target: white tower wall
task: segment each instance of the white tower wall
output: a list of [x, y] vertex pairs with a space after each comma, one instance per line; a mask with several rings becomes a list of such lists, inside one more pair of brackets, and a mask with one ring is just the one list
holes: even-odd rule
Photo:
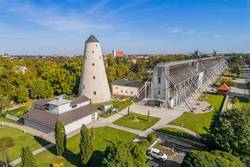
[[82, 71], [80, 84], [79, 93], [80, 95], [84, 95], [90, 98], [93, 103], [100, 103], [108, 101], [111, 99], [110, 89], [109, 87], [106, 73], [103, 59], [101, 47], [99, 42], [94, 36], [90, 36], [86, 42], [85, 43], [84, 59], [84, 63]]

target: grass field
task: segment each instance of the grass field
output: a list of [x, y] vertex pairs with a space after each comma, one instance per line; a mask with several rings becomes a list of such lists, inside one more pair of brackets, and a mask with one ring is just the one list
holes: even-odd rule
[[[11, 161], [14, 160], [20, 156], [22, 147], [29, 146], [31, 150], [34, 150], [40, 147], [45, 144], [46, 144], [46, 142], [39, 138], [28, 134], [16, 129], [8, 127], [4, 127], [0, 126], [0, 138], [3, 137], [9, 137], [13, 139], [15, 145], [12, 147], [8, 149], [8, 154]], [[2, 157], [2, 155], [0, 155], [0, 160]]]
[[195, 141], [199, 141], [201, 140], [193, 136], [178, 129], [172, 128], [168, 128], [168, 127], [166, 128], [162, 128], [157, 130], [157, 131], [168, 134], [179, 137]]
[[[150, 118], [148, 121], [148, 116], [135, 113], [131, 113], [131, 114], [124, 116], [123, 117], [119, 119], [112, 123], [114, 123], [114, 124], [130, 128], [135, 129], [142, 130], [142, 131], [147, 129], [151, 127], [157, 122], [161, 119], [154, 117], [149, 116], [151, 117]], [[135, 122], [135, 117], [137, 118], [138, 122]]]
[[[98, 128], [94, 128], [94, 152], [93, 159], [94, 157], [93, 163], [95, 163], [91, 166], [100, 166], [100, 164], [103, 154], [103, 152], [106, 148], [110, 144], [117, 139], [123, 140], [128, 142], [133, 140], [133, 139], [137, 137], [137, 135], [123, 131], [109, 127], [102, 127]], [[68, 140], [67, 146], [68, 150], [65, 155], [64, 157], [56, 156], [56, 152], [55, 147], [36, 156], [36, 160], [39, 165], [40, 166], [45, 167], [49, 167], [51, 163], [58, 163], [63, 162], [65, 166], [70, 167], [76, 166], [80, 166], [79, 155], [79, 147], [80, 135], [76, 135]]]
[[212, 105], [214, 109], [213, 111], [206, 113], [195, 114], [190, 112], [185, 112], [182, 116], [171, 122], [169, 124], [180, 126], [184, 127], [193, 131], [201, 135], [203, 135], [207, 133], [206, 129], [208, 129], [210, 125], [215, 111], [219, 110], [222, 104], [224, 98], [225, 97], [221, 95], [209, 94], [203, 98]]

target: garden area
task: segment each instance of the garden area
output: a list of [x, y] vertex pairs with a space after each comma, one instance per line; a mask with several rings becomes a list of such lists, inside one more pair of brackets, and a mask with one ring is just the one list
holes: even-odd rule
[[[22, 147], [29, 146], [31, 150], [34, 150], [39, 148], [47, 144], [45, 141], [38, 137], [36, 137], [26, 133], [24, 133], [21, 131], [13, 128], [2, 126], [0, 126], [0, 139], [7, 138], [8, 138], [8, 142], [12, 142], [11, 146], [12, 147], [8, 148], [8, 152], [9, 160], [11, 161], [16, 159], [21, 156], [21, 151]], [[0, 160], [4, 159], [3, 158], [1, 153], [0, 156]], [[1, 147], [1, 142], [0, 145]]]
[[21, 118], [24, 114], [30, 110], [32, 106], [34, 101], [33, 100], [29, 100], [29, 101], [25, 103], [26, 104], [16, 109], [6, 111], [1, 114], [0, 115], [0, 120], [11, 122], [15, 122], [16, 124], [16, 122], [11, 120], [7, 118], [5, 118], [6, 114], [9, 114], [18, 118]]
[[171, 128], [167, 127], [166, 128], [162, 128], [157, 130], [159, 132], [164, 133], [175, 136], [191, 140], [196, 141], [200, 142], [199, 141], [201, 140], [198, 138], [197, 138], [194, 136], [184, 132], [181, 130], [175, 128]]
[[[94, 149], [93, 158], [94, 158], [92, 166], [100, 166], [100, 164], [103, 154], [103, 152], [106, 148], [109, 145], [117, 139], [120, 139], [124, 141], [129, 142], [136, 138], [137, 136], [138, 135], [134, 134], [116, 129], [109, 127], [101, 127], [99, 128], [95, 128], [93, 129], [94, 139], [93, 137]], [[37, 164], [39, 164], [39, 166], [50, 166], [50, 164], [55, 163], [59, 163], [63, 162], [64, 166], [71, 167], [76, 166], [80, 166], [79, 147], [80, 140], [80, 136], [79, 134], [75, 136], [74, 136], [68, 140], [67, 145], [68, 149], [63, 157], [59, 156], [56, 155], [56, 151], [55, 147], [52, 148], [35, 156]]]
[[202, 99], [205, 100], [213, 106], [213, 111], [212, 111], [205, 113], [201, 113], [197, 114], [189, 112], [185, 112], [182, 116], [171, 122], [168, 124], [180, 126], [191, 130], [194, 132], [195, 132], [200, 135], [204, 135], [207, 134], [207, 130], [210, 126], [214, 113], [220, 109], [222, 105], [224, 98], [224, 96], [220, 95], [212, 94], [208, 94]]
[[113, 123], [117, 125], [122, 126], [129, 128], [135, 129], [143, 131], [151, 127], [157, 122], [161, 119], [155, 117], [143, 115], [135, 113], [131, 113], [128, 115], [124, 116], [121, 118], [113, 122]]

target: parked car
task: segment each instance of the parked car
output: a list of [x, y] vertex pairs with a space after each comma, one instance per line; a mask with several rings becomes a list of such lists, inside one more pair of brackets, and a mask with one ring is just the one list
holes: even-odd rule
[[155, 148], [151, 148], [148, 152], [148, 155], [161, 161], [166, 161], [167, 159], [167, 155], [163, 153], [159, 150]]

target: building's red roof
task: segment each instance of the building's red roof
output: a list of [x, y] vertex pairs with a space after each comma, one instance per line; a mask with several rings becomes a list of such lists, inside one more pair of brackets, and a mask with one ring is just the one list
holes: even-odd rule
[[217, 90], [224, 91], [229, 91], [231, 88], [224, 83], [225, 84], [223, 84], [217, 88], [219, 89]]
[[124, 55], [123, 51], [115, 51], [115, 57], [123, 57]]

